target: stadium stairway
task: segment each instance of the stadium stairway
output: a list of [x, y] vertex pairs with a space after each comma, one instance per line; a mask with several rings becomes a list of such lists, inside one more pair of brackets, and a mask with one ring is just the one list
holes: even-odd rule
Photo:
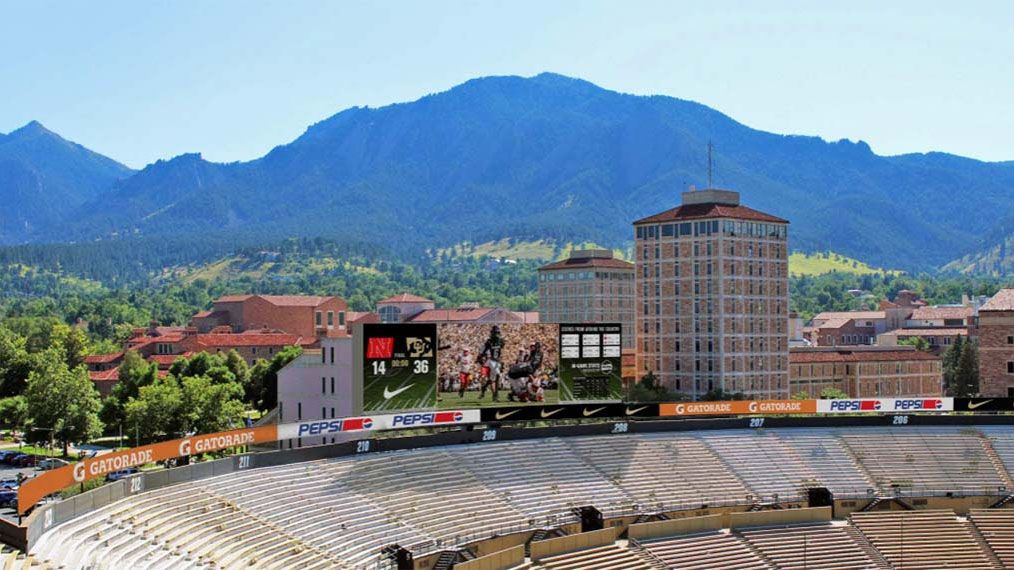
[[1008, 470], [1002, 459], [994, 446], [993, 441], [987, 434], [981, 433], [981, 439], [984, 451], [996, 470], [1000, 474], [1001, 479], [1008, 490], [1014, 490], [1014, 483]]
[[564, 536], [568, 534], [558, 527], [553, 529], [537, 529], [525, 543], [525, 557], [531, 557], [531, 543]]

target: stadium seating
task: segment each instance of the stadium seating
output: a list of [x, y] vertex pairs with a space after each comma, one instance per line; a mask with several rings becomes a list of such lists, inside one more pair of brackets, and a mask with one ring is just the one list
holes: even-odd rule
[[465, 447], [450, 451], [460, 465], [466, 466], [479, 481], [529, 518], [536, 521], [547, 521], [547, 526], [555, 526], [572, 516], [560, 516], [574, 508], [586, 505], [594, 505], [607, 517], [621, 514], [635, 502], [623, 491], [586, 463], [557, 437], [534, 443], [529, 441], [511, 442], [493, 446]]
[[993, 552], [1001, 562], [1005, 568], [1014, 568], [1014, 510], [1000, 509], [992, 509], [988, 510], [972, 510], [969, 514], [969, 518]]
[[809, 524], [745, 531], [737, 533], [767, 560], [771, 562], [779, 569], [792, 570], [827, 570], [847, 568], [853, 570], [890, 568], [884, 560], [875, 560], [844, 524]]
[[763, 501], [773, 501], [776, 494], [779, 500], [801, 500], [804, 487], [823, 486], [818, 475], [793, 447], [785, 443], [777, 433], [771, 430], [732, 430], [712, 433], [705, 433], [699, 436], [758, 496]]
[[907, 570], [939, 570], [945, 568], [959, 568], [971, 570], [997, 568], [965, 522], [960, 521], [952, 511], [926, 510], [918, 511], [852, 513], [849, 520], [877, 550], [895, 567]]
[[636, 552], [617, 545], [609, 545], [543, 558], [537, 561], [537, 568], [544, 568], [548, 570], [655, 570], [655, 566], [648, 560]]
[[775, 567], [767, 562], [741, 538], [726, 531], [714, 531], [658, 540], [644, 541], [640, 543], [645, 550], [673, 570], [696, 570], [702, 568], [719, 568], [731, 570], [763, 570]]
[[601, 473], [626, 493], [642, 511], [682, 510], [732, 500], [745, 501], [750, 492], [743, 484], [718, 458], [715, 454], [694, 437], [668, 435], [664, 437], [644, 436], [633, 438], [618, 438], [606, 437], [576, 439], [567, 443], [586, 463]]
[[860, 428], [840, 431], [839, 435], [882, 489], [910, 489], [916, 492], [964, 492], [975, 493], [994, 492], [1005, 483], [987, 454], [982, 437], [974, 430], [957, 430], [953, 428], [927, 428], [915, 430], [892, 430], [873, 428]]
[[[959, 491], [1000, 496], [1009, 478], [1004, 467], [1014, 464], [1014, 428], [969, 429], [908, 426], [896, 429], [873, 428], [779, 429], [686, 432], [514, 441], [362, 455], [255, 469], [181, 484], [133, 495], [60, 525], [43, 534], [31, 551], [36, 560], [69, 568], [245, 568], [249, 566], [315, 568], [376, 568], [382, 549], [395, 543], [421, 556], [493, 536], [552, 527], [577, 520], [572, 508], [592, 504], [609, 517], [736, 504], [745, 507], [762, 502], [803, 500], [806, 487], [827, 487], [838, 497], [874, 488], [879, 496], [892, 494], [892, 484], [903, 490]], [[953, 553], [952, 563], [984, 568], [1012, 562], [1014, 535], [1004, 511], [975, 512], [967, 522], [948, 512], [919, 511], [854, 513], [849, 524], [724, 531], [644, 542], [644, 551], [633, 552], [639, 562], [664, 561], [673, 568], [690, 568], [718, 556], [726, 568], [802, 567], [794, 547], [806, 542], [806, 568], [821, 568], [827, 552], [837, 549], [839, 560], [858, 568], [877, 568], [883, 558], [896, 564], [904, 555], [905, 567], [917, 568], [923, 552]], [[919, 541], [933, 532], [940, 541]], [[564, 559], [535, 562], [546, 567]], [[900, 548], [903, 524], [905, 549]]]

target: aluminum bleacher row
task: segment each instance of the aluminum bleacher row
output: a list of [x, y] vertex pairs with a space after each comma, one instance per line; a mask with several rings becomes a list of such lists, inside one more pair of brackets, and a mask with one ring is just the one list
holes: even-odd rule
[[[909, 426], [896, 428], [799, 428], [689, 432], [531, 440], [372, 454], [255, 469], [178, 485], [129, 497], [51, 529], [32, 548], [34, 559], [69, 568], [245, 568], [249, 566], [287, 568], [374, 568], [383, 548], [394, 543], [421, 555], [511, 532], [553, 527], [578, 520], [573, 508], [593, 504], [607, 517], [725, 505], [804, 501], [807, 487], [826, 487], [838, 498], [949, 493], [996, 494], [1011, 481], [1006, 470], [1014, 465], [1014, 429], [995, 427], [984, 429]], [[730, 568], [797, 567], [781, 558], [798, 549], [808, 551], [807, 568], [824, 568], [817, 565], [829, 548], [851, 553], [856, 568], [879, 568], [894, 555], [888, 546], [891, 534], [859, 515], [849, 526], [832, 525], [800, 534], [787, 531], [728, 532], [676, 538], [672, 548], [661, 542], [645, 546], [656, 563], [684, 569], [688, 547], [727, 554]], [[1014, 534], [1002, 522], [971, 536], [984, 544], [992, 538], [1007, 557], [1014, 556]], [[861, 537], [864, 545], [885, 545], [884, 560], [854, 545]], [[552, 568], [597, 568], [559, 565]], [[640, 554], [631, 567], [645, 560]]]

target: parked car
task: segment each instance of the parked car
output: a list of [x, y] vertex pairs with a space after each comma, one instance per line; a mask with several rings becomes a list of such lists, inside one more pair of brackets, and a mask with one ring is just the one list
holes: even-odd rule
[[22, 455], [17, 458], [15, 465], [23, 467], [31, 467], [35, 466], [39, 462], [40, 458], [39, 456], [31, 455]]
[[22, 453], [16, 450], [4, 450], [0, 452], [0, 462], [7, 464], [10, 463], [13, 458]]
[[6, 479], [4, 480], [0, 480], [0, 491], [5, 490], [17, 490], [20, 486], [17, 479]]
[[7, 464], [16, 466], [20, 460], [27, 455], [22, 453], [18, 453], [8, 457], [4, 459], [4, 463]]
[[133, 467], [128, 468], [117, 471], [110, 473], [106, 476], [106, 480], [111, 482], [119, 480], [131, 475], [138, 473], [139, 472], [138, 468]]
[[13, 491], [0, 491], [0, 508], [17, 508], [17, 492]]
[[69, 462], [58, 458], [48, 458], [42, 460], [38, 462], [37, 468], [41, 470], [49, 470], [58, 468], [69, 464]]

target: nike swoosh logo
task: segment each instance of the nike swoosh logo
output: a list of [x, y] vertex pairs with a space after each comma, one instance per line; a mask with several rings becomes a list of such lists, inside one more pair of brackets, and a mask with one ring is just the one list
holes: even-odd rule
[[385, 400], [390, 399], [411, 388], [414, 384], [409, 384], [393, 391], [389, 391], [386, 385], [383, 394]]
[[985, 401], [974, 403], [969, 403], [967, 407], [970, 411], [971, 410], [978, 408], [987, 404], [993, 401], [994, 400], [985, 400]]
[[607, 408], [605, 407], [601, 407], [590, 411], [586, 408], [583, 411], [583, 415], [586, 417], [593, 415]]
[[495, 419], [500, 420], [508, 417], [520, 411], [519, 409], [516, 409], [505, 413], [499, 412], [495, 412]]
[[563, 410], [562, 408], [558, 408], [560, 409], [553, 410], [548, 412], [544, 410], [541, 411], [540, 414], [542, 418], [547, 418]]
[[632, 410], [628, 407], [626, 409], [626, 415], [633, 415], [647, 408], [647, 406], [643, 406]]

